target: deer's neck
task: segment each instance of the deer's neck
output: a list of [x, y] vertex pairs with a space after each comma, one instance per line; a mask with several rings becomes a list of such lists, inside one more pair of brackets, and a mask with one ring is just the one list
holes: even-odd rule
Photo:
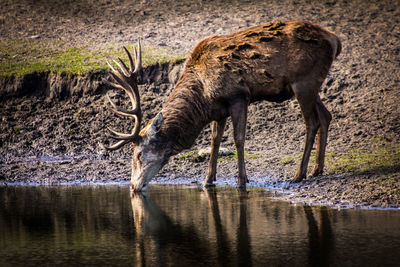
[[183, 150], [191, 147], [202, 130], [211, 120], [211, 110], [209, 100], [204, 95], [204, 90], [202, 84], [195, 79], [185, 78], [183, 75], [168, 98], [162, 110], [164, 121], [163, 132], [169, 143], [171, 148], [171, 154], [176, 154]]

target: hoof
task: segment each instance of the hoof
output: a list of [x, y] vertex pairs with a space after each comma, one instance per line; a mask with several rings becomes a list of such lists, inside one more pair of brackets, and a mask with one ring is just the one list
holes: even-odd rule
[[296, 183], [300, 182], [306, 178], [305, 176], [296, 175], [291, 181], [290, 183]]
[[316, 169], [313, 170], [311, 174], [312, 177], [321, 176], [323, 174], [323, 170], [320, 170], [316, 168]]

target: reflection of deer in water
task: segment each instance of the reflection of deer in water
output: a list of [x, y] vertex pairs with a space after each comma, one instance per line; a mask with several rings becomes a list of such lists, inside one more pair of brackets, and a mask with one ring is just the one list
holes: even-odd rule
[[318, 132], [317, 153], [313, 176], [321, 175], [323, 171], [328, 129], [332, 116], [320, 100], [319, 91], [333, 61], [340, 54], [341, 44], [336, 35], [320, 27], [304, 21], [287, 21], [270, 23], [249, 28], [229, 35], [215, 36], [203, 40], [196, 45], [186, 61], [186, 66], [177, 83], [160, 112], [140, 131], [140, 126], [142, 118], [137, 80], [141, 67], [141, 52], [135, 50], [135, 67], [129, 53], [125, 48], [130, 60], [130, 69], [121, 60], [120, 69], [110, 72], [118, 84], [112, 86], [125, 90], [132, 103], [132, 110], [117, 107], [108, 97], [112, 110], [118, 114], [135, 118], [135, 126], [130, 135], [111, 131], [119, 142], [105, 149], [115, 150], [130, 142], [134, 143], [134, 152], [132, 160], [132, 174], [131, 183], [134, 190], [139, 191], [145, 188], [150, 181], [167, 162], [170, 157], [185, 149], [190, 148], [201, 131], [207, 124], [212, 123], [211, 154], [207, 176], [204, 182], [204, 186], [212, 186], [216, 178], [216, 172], [218, 152], [227, 117], [232, 117], [235, 143], [238, 155], [238, 187], [245, 187], [247, 179], [244, 158], [244, 145], [248, 106], [252, 102], [263, 100], [279, 102], [295, 97], [299, 103], [306, 126], [306, 137], [304, 151], [299, 170], [293, 180], [300, 181], [306, 177], [307, 167], [315, 136]]
[[229, 239], [226, 232], [223, 228], [220, 214], [216, 191], [212, 189], [205, 189], [204, 191], [208, 198], [209, 206], [212, 213], [216, 234], [218, 258], [220, 266], [232, 266], [233, 261], [232, 256], [236, 254], [238, 257], [237, 262], [238, 266], [251, 266], [251, 250], [249, 232], [247, 220], [247, 192], [239, 191], [238, 194], [240, 208], [239, 211], [239, 223], [237, 229], [236, 242], [237, 246], [236, 253], [231, 252], [233, 251], [230, 245]]
[[[211, 246], [206, 239], [202, 239], [193, 226], [183, 226], [172, 221], [170, 217], [155, 204], [151, 199], [140, 193], [134, 193], [131, 199], [132, 208], [136, 233], [137, 242], [137, 265], [141, 262], [143, 266], [152, 266], [156, 263], [160, 263], [168, 265], [168, 261], [179, 262], [184, 266], [189, 266], [195, 263], [201, 262], [205, 259], [210, 258], [212, 254], [210, 250]], [[157, 260], [154, 262], [147, 262], [152, 260]]]
[[329, 217], [328, 211], [326, 207], [316, 207], [315, 210], [317, 210], [319, 215], [320, 222], [319, 226], [318, 224], [315, 217], [314, 218], [313, 209], [309, 206], [305, 205], [304, 210], [307, 220], [309, 228], [309, 264], [312, 266], [328, 266], [330, 262], [330, 257], [331, 251], [334, 246], [334, 238]]
[[[183, 266], [189, 265], [193, 262], [198, 264], [208, 262], [214, 262], [213, 260], [215, 253], [220, 266], [245, 265], [249, 266], [251, 262], [251, 252], [249, 232], [247, 220], [247, 197], [246, 192], [239, 192], [240, 209], [239, 214], [240, 218], [237, 227], [236, 243], [230, 240], [227, 233], [222, 224], [216, 191], [212, 190], [204, 190], [204, 193], [207, 197], [210, 209], [210, 215], [213, 219], [215, 229], [217, 246], [215, 247], [212, 241], [207, 238], [207, 233], [200, 234], [199, 225], [203, 226], [204, 221], [198, 220], [194, 225], [182, 225], [174, 221], [149, 198], [140, 193], [133, 194], [131, 200], [137, 240], [137, 263], [141, 262], [145, 265], [151, 265], [150, 259], [154, 259], [167, 265], [169, 264], [168, 259], [178, 262]], [[237, 248], [231, 247], [235, 243], [237, 244]], [[191, 255], [191, 258], [186, 258], [185, 255]], [[185, 216], [185, 211], [180, 214]]]

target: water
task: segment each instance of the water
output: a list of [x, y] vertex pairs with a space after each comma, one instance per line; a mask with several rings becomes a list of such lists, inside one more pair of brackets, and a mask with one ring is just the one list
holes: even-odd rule
[[353, 266], [398, 266], [400, 259], [400, 212], [391, 210], [337, 210], [321, 207], [293, 205], [268, 199], [270, 193], [254, 190], [246, 194], [240, 193], [230, 188], [218, 188], [214, 191], [178, 186], [156, 186], [152, 185], [146, 195], [138, 194], [131, 198], [128, 186], [116, 186], [0, 187], [0, 266], [37, 265], [103, 265], [160, 266]]

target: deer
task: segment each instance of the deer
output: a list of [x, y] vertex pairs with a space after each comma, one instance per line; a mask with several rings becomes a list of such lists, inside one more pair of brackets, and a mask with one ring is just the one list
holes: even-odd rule
[[107, 94], [106, 106], [117, 114], [133, 118], [134, 124], [131, 133], [122, 133], [110, 128], [111, 138], [118, 140], [110, 146], [100, 145], [107, 150], [116, 150], [129, 143], [133, 145], [131, 185], [133, 191], [141, 191], [146, 189], [149, 183], [173, 156], [191, 147], [204, 127], [211, 124], [211, 150], [207, 173], [202, 186], [207, 187], [215, 186], [218, 154], [227, 119], [230, 116], [233, 126], [233, 134], [237, 155], [238, 174], [236, 187], [244, 189], [248, 180], [245, 167], [244, 147], [249, 103], [265, 100], [279, 103], [294, 98], [298, 101], [306, 129], [304, 150], [298, 170], [291, 182], [300, 182], [307, 177], [307, 168], [316, 135], [317, 139], [315, 164], [311, 176], [315, 177], [323, 174], [324, 162], [329, 126], [333, 116], [322, 103], [319, 93], [322, 85], [334, 60], [340, 54], [342, 46], [339, 38], [333, 33], [319, 26], [306, 21], [293, 20], [291, 21], [275, 21], [241, 30], [232, 34], [211, 36], [197, 43], [189, 54], [179, 78], [160, 111], [141, 129], [142, 114], [140, 106], [140, 97], [137, 83], [142, 67], [140, 39], [134, 50], [134, 60], [126, 47], [123, 47], [129, 59], [129, 67], [118, 57], [119, 61], [113, 60], [119, 66], [115, 68], [107, 61], [111, 69], [110, 73], [115, 82], [106, 81], [111, 87], [124, 90], [131, 103], [133, 109], [125, 109], [116, 105]]

